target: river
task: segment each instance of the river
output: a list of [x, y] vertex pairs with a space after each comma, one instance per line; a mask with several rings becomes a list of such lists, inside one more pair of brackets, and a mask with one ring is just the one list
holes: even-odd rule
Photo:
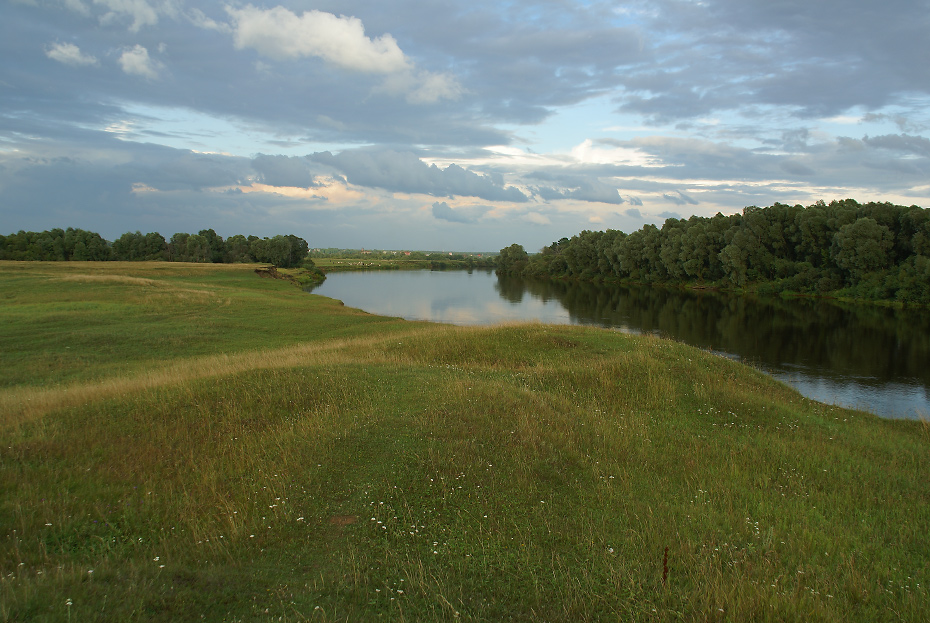
[[655, 334], [707, 349], [757, 367], [814, 400], [865, 410], [887, 418], [930, 418], [930, 313], [925, 310], [899, 310], [868, 305], [848, 305], [826, 300], [741, 297], [715, 292], [525, 280], [482, 271], [421, 271], [332, 272], [313, 293], [341, 300], [347, 305], [380, 315], [465, 325], [537, 320], [546, 323], [579, 324], [618, 329], [625, 332]]

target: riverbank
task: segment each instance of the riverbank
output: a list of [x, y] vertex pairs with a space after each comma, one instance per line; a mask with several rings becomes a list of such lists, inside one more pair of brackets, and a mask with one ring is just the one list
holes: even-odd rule
[[314, 259], [315, 266], [325, 272], [367, 271], [374, 270], [493, 270], [493, 261], [468, 259], [446, 259], [441, 257], [432, 259], [386, 258], [346, 258], [324, 257]]
[[131, 263], [0, 263], [2, 366], [11, 372], [0, 384], [0, 488], [0, 616], [5, 620], [295, 620], [539, 620], [653, 619], [658, 620], [924, 620], [930, 613], [928, 562], [930, 428], [918, 422], [890, 421], [809, 401], [751, 368], [675, 342], [588, 328], [539, 324], [464, 328], [377, 317], [254, 274], [254, 267]]
[[742, 287], [737, 287], [723, 281], [711, 282], [693, 282], [646, 281], [616, 277], [594, 276], [586, 277], [573, 275], [517, 274], [501, 273], [497, 274], [539, 281], [549, 281], [555, 283], [586, 283], [608, 287], [640, 287], [674, 291], [709, 291], [747, 297], [823, 300], [855, 305], [884, 307], [895, 309], [909, 309], [930, 310], [930, 304], [925, 304], [889, 299], [878, 299], [858, 297], [846, 289], [838, 290], [823, 294], [779, 289], [768, 283], [760, 283]]

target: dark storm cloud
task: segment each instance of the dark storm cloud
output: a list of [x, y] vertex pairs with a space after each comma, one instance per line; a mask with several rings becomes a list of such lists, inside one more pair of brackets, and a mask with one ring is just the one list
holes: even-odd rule
[[316, 162], [328, 165], [344, 174], [348, 182], [356, 185], [376, 187], [392, 191], [446, 196], [457, 195], [478, 197], [493, 201], [525, 202], [528, 198], [517, 188], [505, 185], [500, 174], [480, 175], [453, 164], [442, 170], [435, 165], [428, 165], [411, 152], [397, 152], [390, 150], [347, 150], [334, 155], [327, 151], [313, 154], [307, 157]]

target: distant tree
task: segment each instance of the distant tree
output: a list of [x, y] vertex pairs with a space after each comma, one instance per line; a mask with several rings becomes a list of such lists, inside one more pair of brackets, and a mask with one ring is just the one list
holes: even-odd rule
[[226, 239], [226, 253], [223, 261], [227, 263], [246, 263], [255, 261], [250, 252], [250, 244], [247, 238], [242, 235], [234, 235]]
[[528, 262], [528, 255], [523, 246], [515, 243], [505, 248], [501, 249], [497, 261], [497, 266], [496, 271], [501, 274], [521, 274]]
[[209, 248], [209, 252], [207, 262], [218, 263], [223, 263], [226, 252], [226, 245], [223, 239], [212, 228], [198, 231], [198, 235], [204, 238]]
[[605, 233], [585, 230], [570, 239], [562, 254], [568, 269], [568, 274], [585, 279], [589, 279], [599, 274], [599, 262], [598, 243]]
[[188, 261], [187, 242], [191, 235], [187, 233], [179, 232], [172, 235], [172, 236], [168, 244], [168, 259], [171, 261]]
[[209, 263], [212, 259], [212, 250], [206, 237], [199, 234], [192, 234], [187, 238], [186, 245], [186, 254], [184, 261], [200, 263]]
[[150, 232], [145, 235], [144, 256], [146, 260], [162, 260], [167, 259], [167, 243], [165, 239], [160, 233], [154, 232]]
[[662, 228], [663, 239], [659, 251], [661, 262], [669, 278], [676, 280], [682, 280], [686, 275], [681, 261], [682, 249], [682, 238], [687, 222], [682, 220], [671, 218], [666, 220]]
[[889, 254], [894, 244], [894, 238], [888, 227], [881, 225], [875, 220], [871, 218], [863, 217], [850, 224], [842, 226], [834, 237], [831, 254], [838, 267], [849, 272], [853, 278], [858, 278], [868, 272], [889, 267]]
[[113, 242], [113, 259], [120, 261], [132, 261], [144, 259], [145, 251], [145, 237], [139, 230], [133, 233], [129, 232], [125, 233]]
[[272, 264], [278, 267], [286, 268], [299, 266], [308, 259], [309, 247], [305, 240], [293, 235], [279, 235], [272, 238], [254, 239], [250, 245], [250, 253], [258, 261]]

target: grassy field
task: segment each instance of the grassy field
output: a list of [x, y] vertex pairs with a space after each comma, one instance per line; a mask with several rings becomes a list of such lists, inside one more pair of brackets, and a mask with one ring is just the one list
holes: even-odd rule
[[930, 428], [919, 422], [889, 421], [807, 400], [755, 370], [682, 344], [599, 329], [535, 324], [472, 328], [415, 323], [373, 316], [254, 273], [254, 267], [142, 263], [0, 263], [0, 621], [351, 621], [364, 620], [921, 621], [930, 619]]

